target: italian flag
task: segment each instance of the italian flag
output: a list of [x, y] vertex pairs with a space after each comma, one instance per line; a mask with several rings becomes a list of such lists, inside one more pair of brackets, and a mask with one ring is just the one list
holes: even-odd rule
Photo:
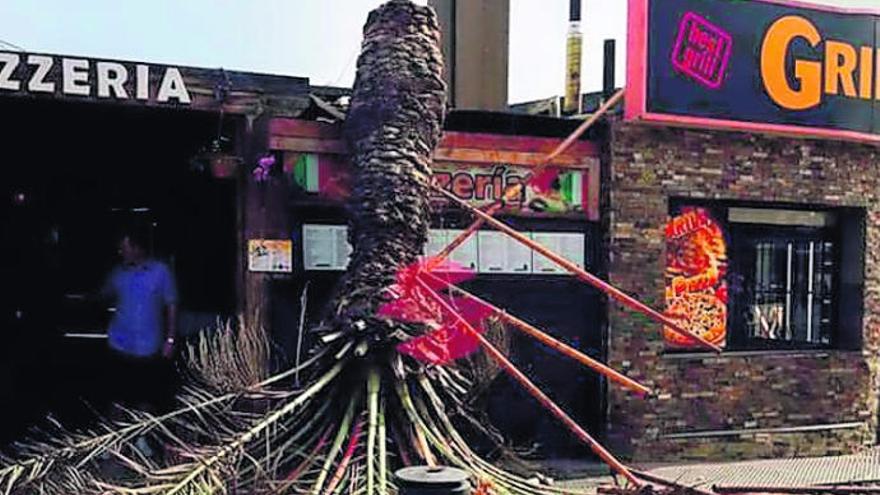
[[296, 160], [293, 167], [293, 178], [296, 183], [308, 192], [317, 193], [321, 190], [321, 177], [322, 175], [326, 178], [328, 170], [324, 170], [323, 174], [321, 168], [318, 154], [301, 154]]
[[319, 194], [323, 197], [338, 198], [344, 198], [348, 192], [348, 172], [345, 162], [335, 155], [325, 154], [304, 153], [285, 158], [285, 170], [297, 185], [303, 188], [306, 192]]
[[579, 206], [583, 211], [587, 211], [588, 205], [589, 192], [588, 189], [589, 183], [584, 177], [584, 173], [579, 170], [574, 172], [568, 172], [561, 174], [560, 179], [561, 195], [565, 202], [573, 206]]

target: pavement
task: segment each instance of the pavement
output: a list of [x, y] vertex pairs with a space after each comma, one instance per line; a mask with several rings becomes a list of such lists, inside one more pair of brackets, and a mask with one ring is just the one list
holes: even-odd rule
[[688, 486], [698, 486], [710, 488], [714, 485], [725, 486], [771, 486], [788, 487], [826, 485], [847, 485], [880, 483], [880, 447], [875, 447], [862, 453], [842, 456], [747, 461], [724, 463], [709, 463], [661, 467], [648, 470], [652, 474]]
[[[713, 486], [762, 487], [797, 487], [827, 485], [880, 485], [880, 445], [859, 454], [840, 456], [706, 463], [693, 463], [656, 466], [647, 465], [635, 467], [651, 475], [675, 482], [681, 485], [711, 491]], [[607, 469], [590, 462], [573, 461], [555, 461], [555, 465], [548, 465], [548, 471], [557, 475], [556, 486], [592, 493], [600, 486], [613, 484], [613, 478], [607, 474]]]

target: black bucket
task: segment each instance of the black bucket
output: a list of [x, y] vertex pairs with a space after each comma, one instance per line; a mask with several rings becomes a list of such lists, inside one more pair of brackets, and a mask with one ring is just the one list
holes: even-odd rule
[[415, 466], [398, 470], [395, 475], [399, 489], [399, 495], [471, 495], [471, 486], [469, 482], [470, 477], [468, 473], [460, 469], [442, 466], [431, 467], [427, 466]]

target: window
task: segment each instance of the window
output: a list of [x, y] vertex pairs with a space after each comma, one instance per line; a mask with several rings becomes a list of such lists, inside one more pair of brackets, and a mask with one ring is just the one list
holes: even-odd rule
[[836, 269], [833, 236], [819, 229], [800, 230], [782, 227], [748, 227], [741, 229], [734, 226], [730, 229], [737, 238], [734, 243], [738, 269], [734, 273], [741, 281], [733, 302], [734, 328], [740, 327], [744, 329], [739, 343], [757, 345], [779, 343], [817, 345], [830, 345], [834, 312], [834, 289], [836, 278]]
[[[835, 348], [858, 348], [861, 343], [862, 293], [864, 265], [864, 210], [849, 208], [814, 210], [736, 204], [723, 202], [696, 204], [672, 201], [672, 218], [667, 228], [667, 309], [673, 297], [680, 297], [678, 287], [704, 289], [693, 281], [698, 280], [699, 273], [686, 274], [691, 279], [670, 282], [670, 274], [681, 273], [680, 263], [674, 261], [681, 248], [675, 234], [679, 232], [676, 221], [692, 227], [698, 224], [688, 220], [687, 213], [696, 211], [709, 218], [715, 229], [722, 231], [726, 257], [725, 272], [713, 287], [717, 296], [724, 290], [724, 297], [716, 297], [726, 308], [726, 328], [722, 335], [693, 323], [706, 319], [696, 314], [689, 318], [690, 330], [719, 338], [716, 342], [731, 350]], [[687, 345], [667, 339], [673, 348], [691, 348], [693, 344]]]

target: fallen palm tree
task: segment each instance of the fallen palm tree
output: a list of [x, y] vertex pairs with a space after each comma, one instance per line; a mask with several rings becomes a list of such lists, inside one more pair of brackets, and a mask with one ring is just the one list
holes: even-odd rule
[[[467, 470], [485, 493], [524, 495], [573, 492], [533, 483], [501, 469], [479, 456], [459, 431], [463, 422], [492, 441], [498, 437], [472, 417], [465, 401], [471, 382], [467, 368], [456, 365], [457, 360], [480, 348], [571, 431], [634, 486], [642, 483], [522, 373], [483, 333], [494, 321], [511, 325], [637, 393], [646, 394], [647, 388], [454, 285], [468, 275], [435, 274], [454, 244], [433, 259], [421, 260], [430, 221], [431, 156], [441, 134], [445, 103], [438, 23], [432, 10], [401, 0], [393, 0], [371, 13], [366, 24], [356, 83], [344, 129], [351, 153], [353, 185], [349, 201], [352, 259], [316, 331], [320, 342], [305, 362], [278, 375], [265, 377], [265, 349], [254, 332], [224, 333], [220, 341], [202, 343], [190, 356], [197, 380], [180, 395], [181, 408], [158, 417], [131, 411], [124, 421], [108, 422], [91, 431], [73, 435], [55, 430], [20, 448], [0, 469], [0, 493], [86, 494], [91, 493], [161, 494], [264, 493], [351, 493], [384, 494], [396, 492], [391, 473], [398, 466], [418, 464], [449, 464]], [[484, 222], [511, 235], [612, 296], [678, 331], [676, 323], [525, 238], [491, 216], [500, 208], [497, 204], [486, 212], [471, 210], [480, 220], [465, 234], [470, 235]], [[145, 438], [164, 446], [165, 457], [145, 456], [135, 441]], [[102, 476], [101, 468], [107, 458], [127, 469], [121, 476]], [[619, 100], [619, 95], [604, 107], [603, 112]]]

